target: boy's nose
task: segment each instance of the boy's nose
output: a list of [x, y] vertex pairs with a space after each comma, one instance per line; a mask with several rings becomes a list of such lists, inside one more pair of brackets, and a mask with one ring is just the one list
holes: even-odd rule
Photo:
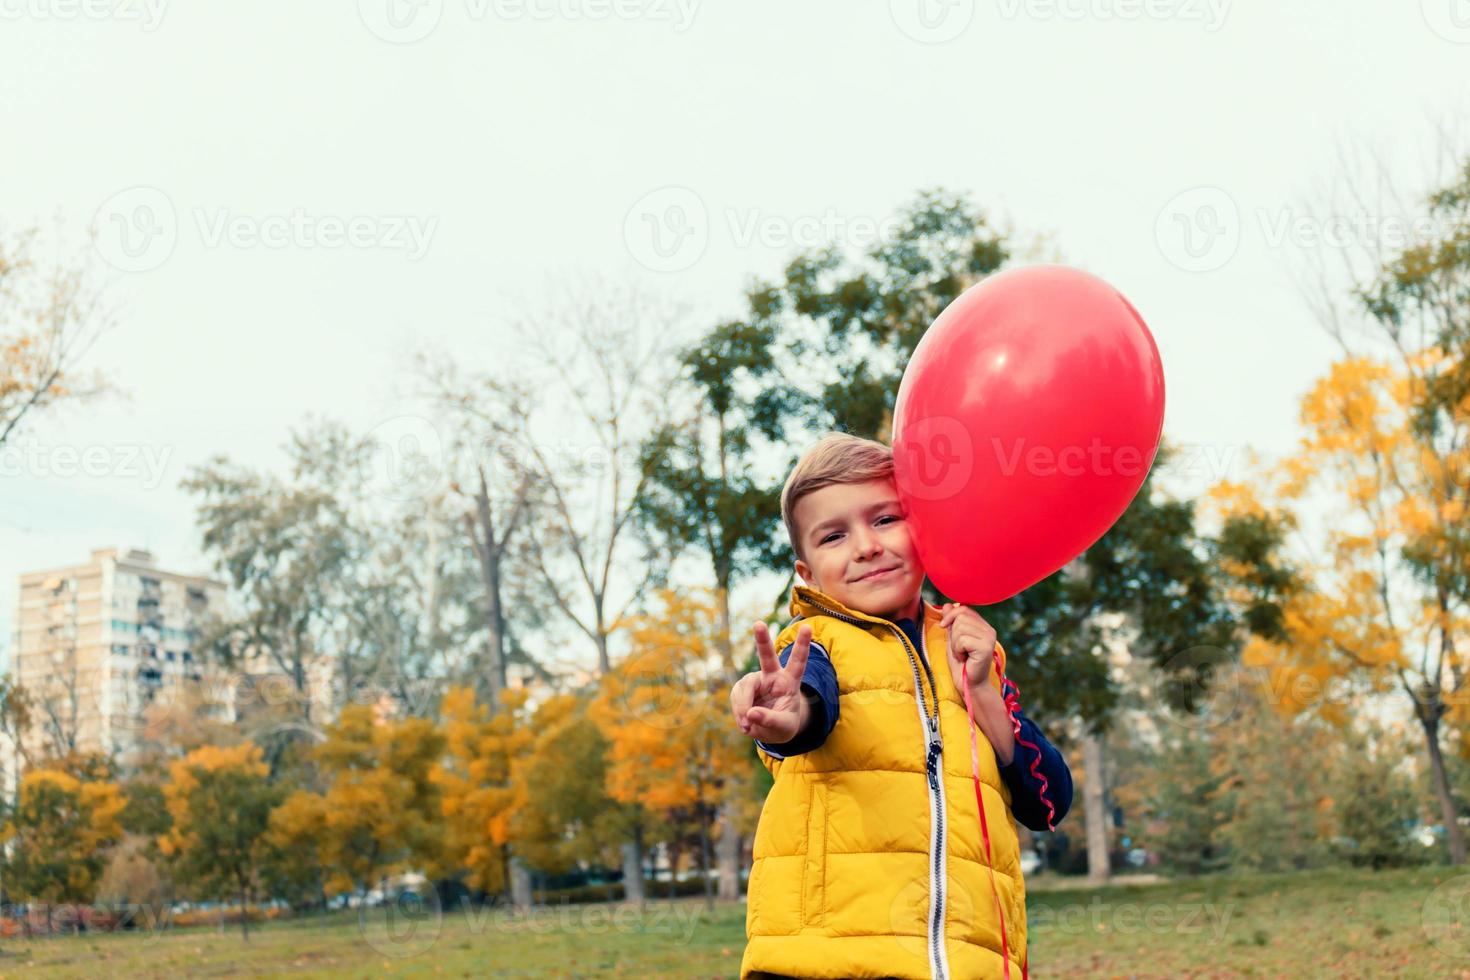
[[869, 534], [864, 536], [859, 536], [855, 538], [855, 542], [859, 556], [866, 557], [875, 556], [882, 553], [882, 545], [878, 538], [874, 535]]

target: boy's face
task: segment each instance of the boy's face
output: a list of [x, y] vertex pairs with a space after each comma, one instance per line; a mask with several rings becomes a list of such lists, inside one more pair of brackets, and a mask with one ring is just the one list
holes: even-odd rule
[[883, 479], [865, 483], [828, 485], [803, 497], [796, 503], [793, 515], [805, 558], [796, 561], [796, 570], [805, 583], [856, 611], [892, 620], [915, 617], [924, 570], [910, 536], [906, 518], [892, 480]]

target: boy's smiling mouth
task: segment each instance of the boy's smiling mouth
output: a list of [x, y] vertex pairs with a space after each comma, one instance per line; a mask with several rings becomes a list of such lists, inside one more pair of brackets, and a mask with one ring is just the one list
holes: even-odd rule
[[901, 570], [902, 565], [896, 565], [872, 571], [860, 576], [852, 581], [855, 582], [861, 582], [870, 581], [887, 575], [893, 572]]

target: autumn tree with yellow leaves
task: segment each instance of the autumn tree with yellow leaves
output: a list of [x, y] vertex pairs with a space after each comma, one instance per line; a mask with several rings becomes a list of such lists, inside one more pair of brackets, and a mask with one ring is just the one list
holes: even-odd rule
[[446, 693], [441, 706], [444, 752], [429, 776], [438, 794], [437, 816], [442, 820], [443, 859], [448, 867], [464, 870], [469, 886], [493, 893], [501, 891], [509, 879], [511, 828], [516, 812], [525, 800], [526, 786], [512, 781], [514, 764], [530, 750], [534, 741], [529, 725], [526, 690], [512, 689], [500, 692], [500, 710], [492, 713], [488, 706], [477, 702], [471, 689], [459, 686]]
[[[323, 788], [319, 793], [300, 788], [287, 797], [270, 828], [272, 841], [282, 848], [299, 848], [320, 858], [326, 874], [325, 890], [330, 894], [369, 890], [385, 876], [418, 867], [433, 867], [439, 859], [442, 842], [439, 818], [440, 788], [431, 775], [445, 747], [445, 738], [432, 721], [421, 718], [384, 719], [366, 705], [349, 705], [342, 710], [336, 722], [325, 729], [325, 739], [311, 752]], [[297, 868], [298, 882], [305, 873]]]
[[610, 864], [629, 829], [625, 806], [610, 798], [606, 786], [608, 739], [587, 713], [587, 699], [574, 694], [558, 694], [541, 703], [530, 725], [535, 737], [527, 752], [512, 761], [512, 779], [521, 790], [516, 799], [508, 830], [521, 856], [532, 866], [545, 873], [562, 873], [581, 863]]
[[236, 898], [240, 904], [242, 937], [249, 939], [249, 901], [258, 888], [260, 871], [269, 856], [270, 843], [267, 836], [271, 812], [281, 799], [279, 789], [269, 781], [269, 770], [259, 746], [248, 742], [229, 747], [203, 746], [170, 764], [170, 780], [163, 791], [172, 826], [159, 840], [160, 850], [172, 860], [181, 880], [189, 880], [204, 898]]
[[40, 236], [34, 228], [16, 233], [0, 234], [0, 446], [16, 433], [24, 418], [56, 404], [96, 394], [105, 387], [100, 379], [81, 375], [78, 364], [110, 318], [84, 263], [48, 265], [38, 258]]
[[[657, 595], [657, 611], [629, 622], [630, 652], [605, 679], [589, 713], [608, 739], [607, 794], [638, 812], [632, 824], [639, 841], [652, 823], [686, 822], [695, 825], [701, 844], [701, 866], [709, 872], [713, 815], [723, 802], [747, 788], [741, 776], [749, 771], [749, 745], [727, 721], [729, 690], [718, 641], [719, 615], [715, 597], [706, 592], [663, 590]], [[739, 828], [722, 826], [720, 834], [738, 834]]]
[[91, 781], [54, 768], [29, 771], [21, 780], [17, 799], [2, 830], [9, 849], [6, 886], [12, 895], [46, 903], [48, 932], [51, 924], [51, 908], [54, 903], [91, 901], [105, 863], [106, 849], [123, 834], [119, 818], [126, 804], [115, 782]]
[[[1275, 698], [1285, 711], [1313, 709], [1338, 722], [1348, 722], [1351, 701], [1332, 694], [1345, 681], [1364, 695], [1398, 693], [1408, 702], [1418, 725], [1454, 865], [1466, 863], [1466, 844], [1445, 767], [1443, 739], [1452, 734], [1461, 753], [1470, 753], [1465, 733], [1470, 716], [1470, 470], [1470, 164], [1467, 160], [1454, 183], [1429, 196], [1427, 207], [1434, 233], [1403, 248], [1351, 285], [1351, 312], [1366, 329], [1372, 351], [1352, 351], [1340, 319], [1329, 324], [1347, 352], [1302, 400], [1303, 437], [1295, 453], [1254, 487], [1229, 482], [1215, 489], [1227, 527], [1274, 528], [1279, 542], [1295, 531], [1319, 532], [1303, 518], [1322, 513], [1321, 552], [1295, 554], [1303, 587], [1287, 590], [1254, 624], [1256, 634], [1242, 654], [1246, 663], [1264, 668]], [[1225, 564], [1246, 602], [1266, 572], [1280, 572], [1283, 558], [1266, 550]]]

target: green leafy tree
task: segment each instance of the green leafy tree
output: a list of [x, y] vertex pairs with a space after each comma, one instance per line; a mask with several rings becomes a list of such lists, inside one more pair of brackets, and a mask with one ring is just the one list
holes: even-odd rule
[[1360, 735], [1352, 738], [1352, 750], [1346, 753], [1334, 776], [1334, 809], [1337, 825], [1339, 852], [1354, 866], [1378, 869], [1416, 864], [1421, 861], [1421, 849], [1411, 840], [1410, 829], [1418, 821], [1412, 781], [1399, 764], [1401, 756], [1396, 746], [1380, 744], [1376, 747]]
[[1233, 803], [1230, 793], [1230, 776], [1218, 763], [1208, 739], [1195, 729], [1183, 729], [1167, 737], [1156, 758], [1156, 778], [1153, 791], [1147, 796], [1148, 821], [1162, 823], [1162, 830], [1148, 838], [1167, 866], [1182, 873], [1197, 874], [1221, 870], [1229, 864], [1229, 853], [1223, 830], [1229, 819]]
[[260, 868], [268, 861], [270, 843], [267, 837], [271, 812], [281, 800], [281, 789], [271, 782], [261, 748], [249, 742], [227, 748], [204, 746], [170, 765], [171, 780], [163, 790], [172, 825], [159, 839], [160, 850], [172, 860], [178, 877], [189, 882], [204, 896], [212, 898], [235, 897], [240, 903], [242, 937], [249, 940], [249, 901], [258, 888]]
[[119, 817], [125, 805], [116, 783], [88, 780], [58, 769], [36, 769], [26, 774], [20, 781], [16, 802], [9, 812], [3, 832], [9, 851], [6, 886], [12, 895], [46, 903], [48, 932], [51, 926], [52, 906], [57, 903], [91, 901], [106, 862], [106, 849], [123, 835]]

